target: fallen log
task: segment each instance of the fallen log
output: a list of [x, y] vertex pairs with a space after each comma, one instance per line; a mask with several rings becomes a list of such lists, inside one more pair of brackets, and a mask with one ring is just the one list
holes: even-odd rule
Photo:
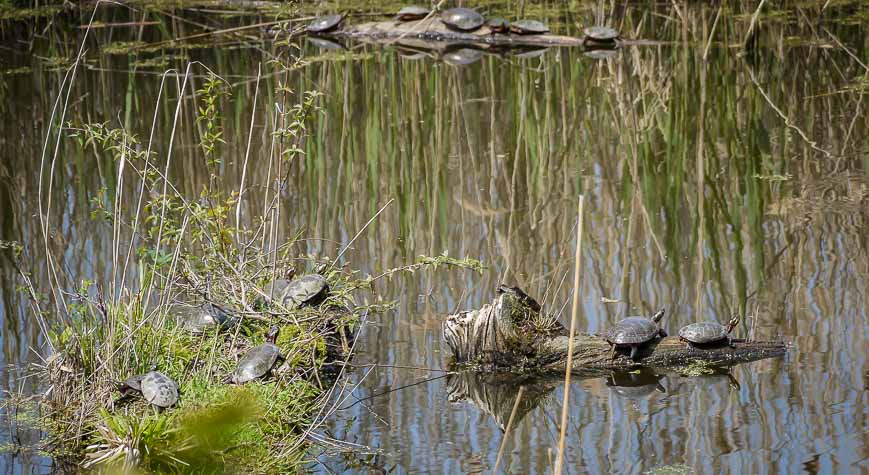
[[[512, 293], [501, 293], [490, 303], [477, 310], [463, 312], [449, 316], [443, 324], [444, 337], [453, 354], [456, 363], [481, 367], [487, 369], [509, 369], [513, 371], [544, 370], [565, 371], [569, 340], [566, 330], [554, 317], [541, 312], [535, 312], [523, 299]], [[783, 342], [733, 340], [731, 345], [724, 344], [715, 348], [699, 349], [691, 347], [677, 337], [657, 338], [641, 347], [636, 361], [632, 360], [625, 351], [615, 351], [602, 335], [590, 334], [574, 335], [572, 371], [577, 372], [600, 370], [628, 370], [642, 367], [664, 369], [694, 366], [720, 367], [785, 355], [787, 348]]]
[[[340, 29], [320, 34], [320, 36], [341, 37], [381, 43], [397, 43], [414, 40], [427, 42], [509, 47], [547, 47], [551, 46], [574, 47], [587, 45], [586, 38], [549, 34], [526, 35], [510, 34], [497, 34], [485, 25], [474, 31], [462, 32], [449, 29], [435, 16], [420, 20], [404, 22], [388, 21], [369, 22], [346, 26]], [[662, 43], [657, 41], [620, 39], [609, 47], [612, 48], [623, 45], [657, 45]], [[599, 43], [595, 48], [602, 48]]]

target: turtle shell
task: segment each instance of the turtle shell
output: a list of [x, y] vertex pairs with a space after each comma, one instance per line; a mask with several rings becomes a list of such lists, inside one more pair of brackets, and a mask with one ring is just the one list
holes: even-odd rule
[[202, 333], [209, 328], [215, 328], [222, 330], [230, 328], [238, 323], [238, 317], [231, 314], [218, 306], [207, 303], [203, 305], [195, 307], [179, 306], [174, 309], [174, 313], [181, 327], [193, 333]]
[[658, 334], [659, 330], [657, 323], [645, 317], [634, 316], [636, 317], [628, 317], [618, 322], [607, 334], [607, 340], [616, 345], [634, 345], [644, 343], [651, 340]]
[[472, 31], [481, 27], [486, 22], [481, 14], [473, 10], [465, 8], [453, 8], [443, 12], [441, 16], [441, 21], [449, 28], [461, 31]]
[[710, 343], [722, 340], [729, 334], [726, 327], [716, 322], [701, 322], [690, 324], [681, 328], [678, 335], [683, 339], [693, 343], [703, 344], [704, 343]]
[[317, 18], [310, 23], [306, 28], [309, 33], [321, 33], [329, 31], [338, 27], [343, 20], [345, 16], [338, 14], [334, 15], [328, 15]]
[[289, 308], [298, 308], [306, 305], [311, 306], [319, 304], [327, 297], [329, 290], [328, 281], [322, 275], [316, 274], [308, 274], [292, 281], [284, 289], [281, 298], [282, 304]]
[[548, 26], [541, 22], [536, 20], [520, 20], [512, 23], [510, 26], [511, 31], [517, 34], [540, 34], [549, 32]]
[[602, 26], [586, 27], [583, 31], [587, 39], [600, 42], [612, 42], [619, 38], [619, 33], [614, 29]]
[[395, 20], [400, 21], [409, 21], [418, 20], [423, 18], [427, 16], [431, 11], [430, 9], [423, 7], [414, 5], [412, 6], [408, 6], [401, 8], [395, 16]]
[[176, 382], [164, 374], [157, 371], [152, 371], [142, 376], [141, 383], [141, 392], [146, 401], [155, 406], [162, 408], [166, 408], [175, 404], [178, 399], [178, 386]]
[[446, 63], [453, 66], [463, 66], [471, 64], [481, 59], [483, 55], [483, 52], [479, 50], [471, 48], [461, 48], [444, 54], [442, 59]]
[[268, 342], [257, 346], [248, 351], [239, 361], [236, 368], [231, 377], [232, 382], [236, 384], [242, 384], [261, 377], [270, 372], [279, 358], [282, 358], [280, 349], [277, 345]]
[[495, 17], [490, 19], [486, 22], [486, 26], [490, 28], [492, 32], [499, 33], [507, 33], [510, 29], [510, 22], [503, 18], [499, 17]]

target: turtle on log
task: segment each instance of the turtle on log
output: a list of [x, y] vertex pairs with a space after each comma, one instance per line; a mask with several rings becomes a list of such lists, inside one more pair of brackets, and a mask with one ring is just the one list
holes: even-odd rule
[[650, 318], [642, 317], [638, 316], [628, 317], [618, 322], [614, 327], [607, 331], [604, 336], [613, 349], [612, 355], [615, 359], [617, 348], [630, 348], [630, 358], [635, 361], [638, 361], [638, 351], [641, 346], [659, 336], [664, 337], [668, 334], [658, 326], [665, 313], [663, 308]]

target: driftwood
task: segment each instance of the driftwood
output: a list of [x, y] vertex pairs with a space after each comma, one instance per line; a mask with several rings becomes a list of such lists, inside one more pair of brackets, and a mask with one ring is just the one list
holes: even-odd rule
[[[504, 293], [479, 309], [449, 316], [443, 325], [444, 338], [451, 349], [456, 363], [482, 366], [488, 369], [535, 370], [565, 370], [569, 339], [563, 326], [553, 318], [533, 311], [523, 300], [510, 293]], [[725, 344], [712, 348], [695, 350], [677, 337], [657, 338], [641, 347], [636, 361], [632, 360], [625, 351], [613, 351], [611, 346], [602, 335], [580, 334], [575, 336], [572, 371], [577, 372], [603, 370], [629, 370], [635, 368], [657, 368], [663, 370], [697, 365], [706, 367], [725, 366], [767, 358], [783, 356], [787, 348], [783, 342], [733, 340], [732, 345]]]

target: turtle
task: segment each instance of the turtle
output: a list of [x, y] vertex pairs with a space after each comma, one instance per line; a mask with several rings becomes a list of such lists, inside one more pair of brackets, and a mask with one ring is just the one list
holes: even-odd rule
[[521, 20], [510, 23], [510, 31], [516, 34], [525, 35], [541, 34], [549, 32], [549, 29], [547, 25], [537, 20]]
[[492, 33], [508, 33], [510, 30], [510, 22], [504, 18], [498, 17], [493, 17], [486, 22], [486, 26], [490, 29]]
[[481, 27], [485, 22], [484, 17], [479, 13], [473, 10], [466, 8], [452, 8], [441, 13], [441, 20], [448, 28], [466, 32], [473, 31]]
[[666, 390], [660, 382], [664, 377], [649, 369], [644, 369], [637, 372], [624, 372], [616, 371], [607, 376], [605, 383], [618, 396], [631, 399], [642, 399], [647, 397], [656, 391], [662, 393], [666, 393]]
[[235, 384], [242, 384], [264, 376], [269, 373], [279, 360], [284, 360], [281, 350], [275, 343], [280, 328], [276, 326], [272, 326], [269, 331], [266, 337], [266, 342], [251, 349], [240, 358], [235, 369], [230, 377], [230, 381]]
[[511, 287], [504, 285], [499, 285], [496, 291], [500, 294], [509, 293], [515, 295], [521, 302], [529, 307], [533, 311], [538, 314], [541, 310], [541, 306], [538, 302], [528, 295], [519, 287]]
[[693, 323], [683, 327], [679, 331], [680, 340], [686, 342], [690, 348], [700, 348], [714, 346], [726, 341], [728, 346], [733, 346], [729, 335], [739, 322], [741, 318], [737, 315], [731, 318], [726, 326], [713, 321]]
[[611, 44], [616, 42], [619, 37], [619, 33], [613, 28], [601, 26], [591, 26], [593, 27], [588, 27], [583, 30], [585, 37], [582, 43], [596, 43]]
[[183, 306], [178, 306], [174, 308], [173, 313], [179, 321], [181, 327], [195, 334], [203, 333], [207, 329], [212, 327], [221, 330], [231, 328], [237, 324], [239, 320], [238, 316], [234, 315], [223, 307], [219, 305], [208, 302], [195, 307]]
[[442, 58], [445, 63], [455, 66], [463, 66], [471, 64], [481, 59], [483, 55], [483, 52], [479, 50], [471, 48], [461, 48], [445, 53]]
[[615, 352], [617, 348], [629, 347], [631, 360], [638, 361], [638, 348], [658, 336], [664, 337], [668, 334], [658, 326], [665, 313], [665, 309], [663, 307], [649, 319], [645, 317], [637, 316], [628, 317], [618, 322], [615, 326], [608, 330], [604, 336], [613, 349], [613, 359], [616, 355]]
[[328, 281], [322, 275], [316, 274], [308, 274], [289, 282], [280, 294], [280, 301], [285, 307], [293, 309], [305, 306], [314, 306], [324, 301], [328, 295], [329, 289]]
[[431, 10], [427, 8], [415, 5], [402, 7], [397, 13], [394, 19], [399, 22], [403, 22], [423, 19], [430, 14]]
[[162, 373], [154, 370], [147, 373], [131, 376], [124, 381], [119, 389], [124, 397], [133, 392], [140, 392], [146, 401], [160, 409], [170, 407], [178, 401], [179, 391], [178, 385], [174, 380]]
[[336, 14], [334, 15], [328, 15], [316, 18], [306, 27], [307, 32], [316, 34], [319, 33], [324, 33], [332, 30], [338, 27], [342, 23], [344, 16], [340, 14]]

